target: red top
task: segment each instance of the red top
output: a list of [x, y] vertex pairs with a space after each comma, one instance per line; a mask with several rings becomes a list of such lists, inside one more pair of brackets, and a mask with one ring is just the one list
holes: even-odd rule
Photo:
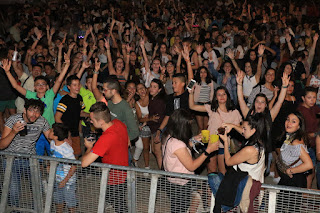
[[[300, 104], [297, 109], [300, 113], [301, 112], [305, 120], [306, 133], [313, 133], [318, 132], [318, 121], [316, 115], [316, 114], [320, 113], [320, 108], [317, 106], [316, 105], [312, 107], [308, 108], [305, 107], [301, 104]], [[310, 138], [310, 143], [311, 147], [314, 147], [315, 145], [315, 138]]]
[[[128, 141], [129, 139], [126, 125], [117, 119], [112, 120], [113, 125], [106, 130], [100, 137], [98, 141], [95, 144], [91, 151], [96, 154], [102, 157], [102, 162], [108, 164], [118, 165], [123, 166], [128, 166]], [[108, 185], [115, 185], [120, 184], [125, 182], [127, 173], [126, 171], [118, 170], [111, 169], [108, 178]]]

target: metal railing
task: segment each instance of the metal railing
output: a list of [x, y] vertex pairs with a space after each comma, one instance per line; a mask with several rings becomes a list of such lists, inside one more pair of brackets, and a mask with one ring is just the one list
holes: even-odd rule
[[[137, 168], [95, 163], [86, 168], [81, 168], [81, 161], [32, 155], [0, 152], [0, 193], [1, 197], [0, 208], [0, 213], [15, 211], [26, 212], [46, 213], [63, 211], [68, 213], [68, 208], [72, 208], [77, 212], [120, 212], [141, 213], [146, 212], [150, 213], [157, 212], [194, 212], [199, 213], [212, 211], [214, 206], [214, 198], [208, 185], [206, 176], [189, 175], [155, 170], [148, 170]], [[259, 196], [254, 200], [254, 205], [258, 212], [320, 212], [320, 192], [306, 189], [263, 184]], [[76, 170], [72, 181], [63, 186], [59, 180], [62, 171], [64, 176], [68, 173], [70, 166], [75, 166]], [[238, 206], [229, 212], [240, 212]], [[119, 184], [123, 179], [124, 183]]]

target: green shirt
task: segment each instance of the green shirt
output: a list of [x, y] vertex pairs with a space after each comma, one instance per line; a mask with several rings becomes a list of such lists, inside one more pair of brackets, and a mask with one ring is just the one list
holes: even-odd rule
[[[80, 90], [79, 94], [82, 96], [83, 101], [85, 105], [85, 109], [82, 111], [89, 113], [89, 111], [92, 105], [96, 103], [96, 100], [93, 94], [90, 90], [86, 89], [83, 87], [81, 87]], [[82, 120], [81, 123], [84, 126], [86, 126], [84, 122]]]
[[108, 102], [108, 106], [110, 110], [111, 118], [112, 120], [116, 118], [117, 119], [118, 119], [122, 122], [127, 126], [127, 129], [130, 140], [132, 140], [138, 137], [139, 135], [139, 129], [134, 115], [132, 110], [127, 102], [124, 100], [116, 104], [109, 100]]
[[[45, 105], [44, 111], [42, 115], [48, 122], [51, 128], [55, 122], [53, 108], [53, 104], [55, 95], [52, 89], [46, 91], [45, 95], [41, 98], [40, 99]], [[34, 92], [27, 90], [26, 94], [26, 98], [29, 99], [39, 99], [37, 95], [37, 92]]]

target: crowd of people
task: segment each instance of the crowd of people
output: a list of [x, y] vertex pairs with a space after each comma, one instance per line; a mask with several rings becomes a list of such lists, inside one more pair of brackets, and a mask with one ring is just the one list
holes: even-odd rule
[[[1, 16], [0, 58], [1, 62], [0, 79], [0, 149], [5, 151], [77, 159], [81, 159], [84, 168], [101, 157], [102, 163], [137, 167], [139, 158], [143, 157], [144, 168], [150, 169], [150, 149], [155, 156], [158, 168], [166, 171], [193, 174], [200, 165], [206, 165], [208, 174], [221, 173], [214, 180], [220, 183], [229, 168], [233, 166], [249, 173], [253, 180], [263, 183], [265, 176], [271, 176], [274, 182], [283, 185], [311, 188], [315, 177], [320, 188], [320, 130], [319, 126], [320, 100], [320, 45], [318, 41], [320, 30], [319, 7], [312, 2], [248, 1], [219, 1], [193, 3], [173, 0], [116, 2], [104, 1], [76, 1], [53, 0], [7, 6], [8, 16]], [[75, 170], [73, 166], [58, 169], [55, 190], [55, 202], [60, 212], [65, 202], [71, 212], [75, 210]], [[125, 212], [127, 208], [122, 195], [125, 189], [126, 173], [114, 170], [108, 182], [108, 191], [116, 198], [113, 204], [116, 212]], [[19, 183], [19, 176], [29, 165], [26, 160], [15, 161], [9, 200], [10, 205], [17, 206], [19, 201]], [[211, 134], [219, 134], [220, 142], [206, 145], [203, 153], [196, 157], [191, 148], [190, 139], [194, 142], [201, 140], [201, 130], [209, 130]], [[168, 179], [172, 186], [191, 194], [188, 182]], [[180, 212], [183, 207], [173, 198], [171, 205], [172, 212]], [[225, 133], [218, 132], [219, 127], [224, 127]], [[183, 201], [191, 202], [187, 195]], [[68, 190], [62, 190], [68, 184]], [[93, 133], [97, 140], [91, 138]], [[198, 135], [193, 138], [192, 132]], [[197, 125], [191, 125], [193, 120]]]

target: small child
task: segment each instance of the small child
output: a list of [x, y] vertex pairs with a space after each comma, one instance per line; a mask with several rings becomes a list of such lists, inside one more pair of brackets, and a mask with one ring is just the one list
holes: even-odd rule
[[[61, 164], [58, 165], [56, 175], [56, 181], [54, 189], [54, 201], [56, 205], [56, 213], [63, 213], [64, 202], [68, 208], [69, 212], [75, 212], [75, 208], [77, 204], [75, 191], [76, 189], [76, 174], [75, 176], [76, 167], [75, 165]], [[74, 152], [72, 148], [66, 140], [69, 132], [67, 127], [61, 123], [56, 123], [51, 127], [53, 127], [51, 133], [49, 134], [49, 138], [52, 139], [50, 143], [51, 153], [52, 157], [72, 159], [75, 159]]]

